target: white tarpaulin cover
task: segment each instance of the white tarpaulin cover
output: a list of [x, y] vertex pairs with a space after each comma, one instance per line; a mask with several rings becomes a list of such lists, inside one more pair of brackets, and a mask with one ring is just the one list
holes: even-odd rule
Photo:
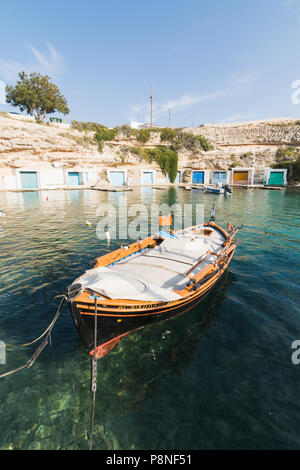
[[[168, 237], [158, 246], [129, 256], [120, 260], [109, 267], [101, 267], [89, 270], [74, 283], [81, 283], [83, 288], [88, 288], [111, 299], [122, 299], [159, 302], [166, 302], [183, 298], [173, 290], [182, 290], [188, 280], [187, 273], [192, 269], [196, 275], [199, 271], [215, 261], [215, 255], [210, 252], [219, 253], [222, 249], [222, 245], [225, 239], [220, 232], [213, 230], [210, 236], [197, 235], [191, 232], [186, 232], [180, 237]], [[201, 264], [197, 262], [202, 258]]]
[[83, 288], [88, 288], [111, 299], [122, 299], [146, 301], [173, 301], [181, 298], [181, 296], [167, 289], [161, 288], [146, 281], [139, 280], [130, 274], [117, 272], [105, 267], [99, 267], [87, 271], [81, 277], [74, 281], [74, 283], [80, 283]]

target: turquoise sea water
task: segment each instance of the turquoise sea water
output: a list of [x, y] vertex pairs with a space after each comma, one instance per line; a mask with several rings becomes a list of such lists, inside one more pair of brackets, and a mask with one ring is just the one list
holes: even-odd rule
[[[173, 188], [163, 191], [145, 188], [126, 193], [129, 203], [203, 203], [208, 218], [212, 204], [216, 205], [217, 223], [225, 226], [229, 219], [236, 225], [245, 224], [237, 238], [240, 242], [228, 271], [207, 298], [192, 310], [172, 320], [140, 330], [124, 338], [111, 353], [98, 362], [98, 372], [94, 443], [94, 449], [300, 449], [300, 365], [294, 365], [291, 360], [293, 342], [300, 339], [300, 194], [292, 191], [235, 190], [232, 198]], [[125, 194], [75, 190], [19, 193], [0, 193], [0, 206], [7, 214], [0, 229], [0, 340], [6, 342], [6, 365], [0, 364], [0, 374], [26, 362], [36, 348], [17, 348], [17, 345], [31, 341], [45, 330], [55, 313], [58, 303], [53, 297], [64, 292], [65, 288], [88, 267], [88, 261], [120, 246], [120, 241], [102, 242], [96, 237], [97, 208], [107, 202], [116, 203]], [[47, 347], [32, 368], [0, 380], [0, 449], [87, 449], [91, 405], [90, 382], [90, 360], [79, 337], [66, 305], [53, 331], [51, 348]]]

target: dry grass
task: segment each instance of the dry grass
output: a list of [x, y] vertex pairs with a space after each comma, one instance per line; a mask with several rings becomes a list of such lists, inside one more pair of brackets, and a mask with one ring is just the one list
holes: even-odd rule
[[77, 144], [85, 148], [89, 148], [90, 146], [94, 146], [96, 145], [93, 139], [92, 138], [85, 135], [86, 136], [79, 136], [69, 133], [65, 132], [67, 133], [59, 133], [59, 136], [66, 138], [73, 141]]

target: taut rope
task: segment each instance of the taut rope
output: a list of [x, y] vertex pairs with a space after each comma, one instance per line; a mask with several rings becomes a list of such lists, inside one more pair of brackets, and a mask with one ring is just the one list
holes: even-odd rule
[[31, 358], [23, 365], [17, 368], [0, 375], [0, 379], [13, 374], [25, 368], [29, 368], [32, 367], [38, 357], [44, 349], [48, 343], [50, 338], [51, 332], [61, 312], [61, 309], [65, 300], [66, 300], [65, 295], [63, 295], [58, 309], [52, 321], [48, 327], [41, 336], [30, 343], [22, 345], [23, 346], [28, 346], [34, 343], [40, 339], [46, 334], [46, 336], [42, 343], [40, 345], [36, 350]]

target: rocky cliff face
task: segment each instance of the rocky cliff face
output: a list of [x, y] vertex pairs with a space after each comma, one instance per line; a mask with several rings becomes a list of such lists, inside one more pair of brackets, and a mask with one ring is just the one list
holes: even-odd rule
[[245, 123], [238, 123], [219, 125], [205, 125], [197, 128], [189, 129], [189, 131], [197, 135], [201, 134], [210, 140], [216, 145], [221, 146], [231, 146], [250, 145], [263, 146], [267, 145], [276, 146], [283, 145], [300, 144], [300, 121], [287, 119], [278, 119], [276, 120], [257, 121]]
[[13, 115], [0, 114], [0, 167], [6, 167], [17, 168], [32, 165], [48, 165], [54, 162], [59, 162], [65, 165], [71, 166], [81, 163], [94, 165], [95, 161], [100, 160], [96, 145], [90, 145], [88, 136], [83, 136], [80, 132], [62, 127], [61, 128], [48, 125], [37, 124], [26, 120], [15, 119]]
[[[130, 149], [139, 145], [133, 136], [127, 138], [121, 135], [111, 142], [105, 144], [101, 154], [92, 139], [93, 135], [62, 126], [42, 125], [4, 113], [0, 113], [0, 168], [22, 168], [30, 166], [41, 167], [58, 164], [63, 167], [70, 168], [77, 166], [91, 167], [100, 173], [105, 168], [111, 167], [126, 166], [130, 167], [133, 172], [144, 163]], [[194, 153], [184, 149], [179, 151], [179, 168], [220, 169], [228, 170], [233, 167], [254, 167], [258, 169], [268, 167], [276, 163], [278, 149], [283, 146], [300, 146], [300, 123], [295, 120], [278, 120], [231, 124], [227, 125], [207, 125], [195, 128], [185, 128], [184, 131], [203, 136], [212, 142], [214, 149], [207, 152], [202, 151]], [[146, 147], [161, 145], [159, 133], [153, 133]], [[151, 165], [158, 169], [156, 164]]]
[[[202, 164], [208, 168], [217, 167], [215, 168], [229, 169], [236, 166], [243, 167], [253, 167], [257, 169], [268, 167], [278, 162], [277, 152], [279, 148], [292, 146], [296, 147], [300, 146], [300, 122], [296, 120], [286, 119], [271, 120], [243, 123], [238, 123], [227, 125], [207, 125], [196, 128], [186, 128], [186, 130], [196, 135], [201, 135], [205, 137], [213, 143], [214, 150], [201, 155], [203, 159]], [[192, 160], [194, 164], [197, 160]]]

